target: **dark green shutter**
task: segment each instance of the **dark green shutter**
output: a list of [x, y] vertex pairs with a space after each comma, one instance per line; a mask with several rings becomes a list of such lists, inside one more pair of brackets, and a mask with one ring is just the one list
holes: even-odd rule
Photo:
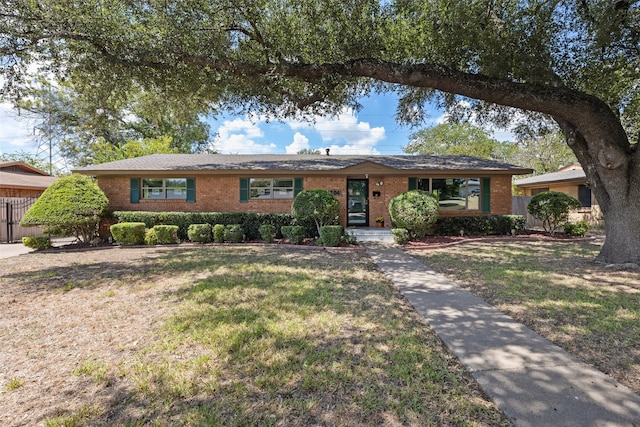
[[408, 180], [408, 190], [414, 190], [418, 188], [418, 178], [414, 177], [409, 177]]
[[481, 208], [483, 213], [491, 213], [490, 198], [491, 194], [490, 193], [490, 178], [481, 178], [481, 200], [482, 204]]
[[303, 190], [303, 178], [295, 178], [294, 181], [294, 197]]
[[130, 181], [130, 203], [139, 203], [140, 197], [140, 179], [138, 178], [131, 178]]
[[187, 178], [186, 181], [186, 202], [191, 203], [195, 203], [196, 199], [195, 178]]
[[245, 203], [249, 202], [249, 179], [247, 178], [240, 178], [240, 202]]

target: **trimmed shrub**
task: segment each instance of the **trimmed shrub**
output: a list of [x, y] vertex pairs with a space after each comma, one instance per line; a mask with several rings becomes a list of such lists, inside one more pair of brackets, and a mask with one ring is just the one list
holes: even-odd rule
[[207, 243], [211, 242], [212, 238], [212, 228], [211, 224], [191, 224], [188, 228], [188, 239], [193, 242], [202, 243]]
[[26, 227], [33, 226], [44, 226], [46, 234], [57, 236], [73, 236], [82, 242], [89, 242], [98, 234], [98, 225], [108, 209], [109, 201], [103, 192], [91, 178], [78, 174], [72, 175], [58, 179], [55, 183], [45, 190], [37, 200], [27, 211], [20, 222], [20, 226]]
[[548, 191], [534, 195], [527, 207], [527, 212], [542, 222], [544, 230], [552, 234], [561, 226], [565, 224], [568, 220], [569, 214], [571, 210], [575, 210], [581, 208], [582, 206], [579, 200], [571, 196], [564, 193], [552, 191]]
[[112, 225], [110, 228], [113, 238], [122, 245], [140, 245], [144, 244], [146, 231], [145, 230], [145, 224], [140, 222], [125, 222]]
[[391, 230], [392, 234], [393, 234], [395, 243], [402, 245], [408, 243], [409, 239], [409, 231], [403, 228], [395, 228]]
[[263, 240], [268, 243], [272, 243], [273, 242], [276, 235], [276, 227], [270, 224], [264, 224], [259, 227], [259, 231], [262, 239]]
[[51, 248], [52, 244], [51, 239], [45, 236], [41, 236], [37, 237], [23, 237], [22, 240], [23, 245], [29, 248], [37, 250], [42, 250], [46, 249]]
[[223, 243], [224, 241], [225, 225], [221, 224], [215, 224], [212, 229], [213, 241], [216, 243]]
[[421, 190], [412, 190], [394, 197], [389, 204], [389, 211], [392, 221], [396, 228], [406, 228], [411, 235], [420, 238], [424, 237], [429, 229], [434, 225], [438, 218], [439, 212], [439, 206], [437, 198], [431, 193]]
[[178, 231], [179, 227], [174, 225], [157, 225], [153, 227], [153, 229], [157, 236], [158, 244], [172, 244], [179, 243], [178, 235]]
[[576, 223], [567, 222], [564, 226], [565, 233], [573, 236], [584, 237], [590, 228], [588, 223], [585, 221], [580, 221]]
[[[179, 239], [184, 240], [188, 239], [188, 229], [191, 224], [209, 224], [213, 227], [216, 224], [228, 225], [233, 224], [241, 224], [247, 239], [252, 240], [260, 238], [259, 226], [263, 224], [270, 224], [275, 227], [278, 234], [282, 225], [292, 225], [293, 218], [291, 214], [275, 213], [228, 213], [206, 212], [163, 212], [129, 211], [117, 211], [113, 213], [119, 222], [144, 222], [147, 228], [151, 228], [156, 225], [176, 225], [179, 227], [178, 234]], [[312, 223], [310, 236], [315, 234], [315, 227]], [[302, 223], [299, 225], [306, 225]]]
[[330, 247], [335, 247], [340, 245], [341, 239], [343, 232], [342, 226], [336, 225], [332, 225], [328, 226], [324, 226], [320, 227], [320, 236], [318, 240], [317, 239], [317, 244]]
[[147, 245], [157, 245], [158, 243], [158, 238], [155, 228], [150, 228], [152, 229], [147, 229], [145, 230], [145, 234], [144, 243]]
[[224, 241], [231, 243], [238, 243], [243, 242], [244, 232], [240, 224], [232, 224], [230, 225], [226, 225], [224, 229]]
[[321, 189], [302, 190], [295, 198], [292, 205], [291, 213], [294, 218], [300, 221], [314, 221], [319, 236], [321, 227], [325, 225], [335, 224], [339, 218], [340, 210], [339, 202], [330, 191]]
[[434, 234], [443, 235], [460, 235], [461, 229], [465, 235], [505, 235], [510, 234], [514, 230], [518, 233], [524, 230], [526, 222], [524, 217], [520, 215], [495, 215], [491, 216], [469, 216], [447, 217], [439, 217], [434, 227]]
[[303, 243], [305, 236], [305, 231], [304, 227], [300, 226], [282, 226], [281, 231], [282, 235], [286, 238], [293, 244], [299, 244]]

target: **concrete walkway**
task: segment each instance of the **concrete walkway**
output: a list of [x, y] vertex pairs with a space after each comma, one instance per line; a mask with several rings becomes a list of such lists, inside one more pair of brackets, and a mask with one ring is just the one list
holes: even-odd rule
[[0, 259], [4, 258], [8, 258], [28, 253], [33, 251], [33, 249], [27, 248], [21, 243], [2, 243], [0, 246]]
[[422, 263], [398, 249], [385, 245], [366, 243], [367, 251], [373, 260], [395, 284], [418, 312], [422, 315], [437, 334], [469, 370], [486, 393], [516, 426], [530, 427], [547, 426], [579, 427], [592, 426], [640, 426], [640, 396], [601, 372], [587, 365], [472, 294], [460, 288]]

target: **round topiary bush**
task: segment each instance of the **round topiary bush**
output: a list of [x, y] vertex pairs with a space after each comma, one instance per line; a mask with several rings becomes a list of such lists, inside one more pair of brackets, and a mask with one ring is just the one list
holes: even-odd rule
[[46, 234], [57, 236], [73, 236], [82, 242], [89, 242], [97, 235], [99, 222], [108, 209], [109, 201], [103, 192], [91, 178], [78, 174], [72, 175], [58, 179], [55, 183], [45, 190], [35, 203], [27, 211], [20, 222], [20, 226], [26, 227], [31, 226], [44, 226]]
[[439, 204], [437, 198], [430, 193], [422, 190], [412, 190], [401, 194], [392, 199], [389, 205], [389, 211], [392, 221], [396, 228], [404, 228], [412, 235], [419, 238], [424, 237], [427, 231], [436, 223], [439, 213]]
[[153, 229], [157, 236], [158, 244], [174, 244], [179, 243], [178, 233], [179, 227], [176, 225], [154, 225]]
[[225, 225], [221, 224], [215, 224], [212, 229], [213, 241], [216, 243], [224, 243], [224, 241]]
[[332, 225], [338, 220], [340, 211], [339, 202], [332, 193], [327, 190], [320, 189], [302, 190], [295, 198], [292, 205], [292, 216], [301, 222], [309, 221], [313, 221], [316, 225], [318, 236], [320, 235], [320, 228], [325, 225]]
[[533, 196], [527, 207], [528, 213], [542, 222], [544, 230], [552, 234], [561, 226], [565, 224], [568, 220], [569, 214], [571, 210], [579, 209], [582, 205], [578, 199], [564, 193], [552, 191], [548, 191], [537, 194]]

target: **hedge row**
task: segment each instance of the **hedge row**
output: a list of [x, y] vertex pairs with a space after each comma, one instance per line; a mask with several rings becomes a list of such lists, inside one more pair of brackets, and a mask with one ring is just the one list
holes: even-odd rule
[[[118, 222], [143, 222], [148, 229], [158, 225], [178, 225], [178, 237], [182, 240], [187, 240], [189, 226], [193, 224], [210, 224], [212, 227], [217, 224], [228, 225], [238, 224], [242, 227], [248, 241], [261, 238], [259, 229], [261, 225], [268, 224], [272, 225], [276, 231], [276, 238], [281, 238], [280, 230], [282, 226], [295, 225], [292, 216], [287, 213], [230, 213], [208, 212], [156, 212], [134, 211], [117, 211], [113, 213]], [[305, 224], [297, 224], [304, 227], [306, 237], [315, 237], [316, 229], [314, 223], [310, 222]]]
[[526, 222], [524, 217], [520, 215], [494, 215], [492, 216], [470, 216], [448, 217], [440, 217], [435, 224], [433, 234], [440, 235], [459, 235], [462, 229], [465, 235], [502, 235], [511, 234], [513, 229], [517, 233], [524, 230]]

